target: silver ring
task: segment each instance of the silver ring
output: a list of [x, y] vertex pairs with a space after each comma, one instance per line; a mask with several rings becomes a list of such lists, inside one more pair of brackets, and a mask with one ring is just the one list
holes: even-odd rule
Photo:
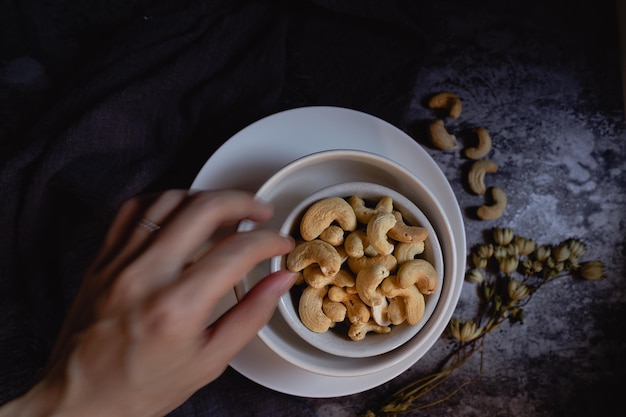
[[145, 218], [142, 218], [137, 222], [137, 226], [142, 228], [152, 233], [158, 231], [161, 227], [160, 225], [152, 221]]

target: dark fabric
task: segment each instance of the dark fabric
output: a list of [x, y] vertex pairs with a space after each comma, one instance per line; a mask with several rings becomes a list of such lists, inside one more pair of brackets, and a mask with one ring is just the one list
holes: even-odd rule
[[[338, 105], [365, 111], [404, 128], [421, 44], [415, 26], [418, 9], [414, 1], [351, 0], [273, 1], [218, 0], [136, 1], [94, 0], [2, 1], [0, 73], [0, 280], [0, 403], [28, 390], [44, 363], [81, 277], [121, 201], [138, 193], [173, 187], [188, 187], [205, 160], [232, 134], [261, 117], [288, 108], [309, 105]], [[186, 416], [309, 415], [300, 400], [259, 387], [231, 370], [202, 390], [172, 415]]]

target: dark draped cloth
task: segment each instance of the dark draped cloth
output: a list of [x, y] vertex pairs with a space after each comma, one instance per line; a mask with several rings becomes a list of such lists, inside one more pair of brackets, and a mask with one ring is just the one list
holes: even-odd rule
[[[4, 1], [0, 15], [0, 254], [0, 404], [22, 393], [37, 380], [80, 281], [120, 203], [135, 194], [175, 187], [187, 188], [206, 159], [233, 134], [255, 120], [285, 109], [309, 105], [345, 106], [372, 114], [403, 128], [407, 119], [421, 43], [416, 23], [417, 1], [334, 0], [179, 0], [175, 1], [49, 0]], [[229, 370], [172, 413], [177, 416], [313, 415], [297, 398], [270, 391]]]

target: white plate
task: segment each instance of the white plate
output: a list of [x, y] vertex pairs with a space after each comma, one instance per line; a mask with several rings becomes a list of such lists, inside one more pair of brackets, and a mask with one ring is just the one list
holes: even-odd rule
[[[466, 246], [464, 226], [460, 208], [448, 181], [432, 158], [410, 137], [392, 125], [373, 116], [352, 110], [334, 107], [306, 107], [286, 111], [265, 118], [245, 128], [225, 143], [210, 157], [191, 185], [191, 189], [237, 188], [254, 192], [274, 173], [293, 160], [312, 153], [333, 149], [354, 149], [376, 153], [396, 161], [415, 173], [433, 192], [441, 204], [448, 212], [457, 258], [455, 284], [449, 302], [455, 304], [460, 294], [465, 268]], [[271, 389], [293, 395], [322, 398], [354, 394], [380, 385], [395, 377], [413, 365], [414, 361], [409, 358], [383, 370], [358, 377], [338, 377], [321, 375], [301, 369], [280, 358], [257, 337], [230, 363], [233, 368], [248, 378]], [[214, 317], [237, 303], [234, 291], [224, 298]], [[319, 189], [326, 184], [315, 184]], [[448, 309], [450, 316], [454, 309]], [[446, 323], [450, 317], [441, 322]]]

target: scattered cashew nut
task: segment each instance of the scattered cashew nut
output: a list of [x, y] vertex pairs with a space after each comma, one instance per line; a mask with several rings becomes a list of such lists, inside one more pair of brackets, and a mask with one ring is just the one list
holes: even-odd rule
[[492, 140], [487, 129], [483, 127], [476, 128], [474, 131], [478, 140], [477, 146], [473, 147], [466, 148], [465, 152], [465, 156], [471, 159], [477, 160], [482, 158], [486, 156], [491, 150], [492, 146]]
[[342, 198], [338, 197], [332, 197], [317, 201], [308, 208], [303, 217], [300, 224], [300, 234], [305, 241], [310, 241], [319, 237], [322, 232], [330, 226], [333, 222], [337, 222], [342, 229], [346, 231], [352, 231], [356, 229], [357, 223], [356, 216], [350, 204]]
[[504, 212], [506, 208], [507, 204], [507, 197], [505, 193], [501, 188], [497, 187], [491, 187], [491, 194], [493, 201], [493, 205], [484, 205], [480, 206], [477, 210], [477, 215], [480, 219], [485, 220], [494, 220], [500, 217]]
[[455, 94], [451, 92], [441, 92], [431, 97], [428, 103], [428, 107], [432, 109], [446, 109], [448, 112], [448, 117], [455, 119], [461, 115], [462, 109], [462, 102], [459, 97]]
[[444, 124], [443, 120], [439, 119], [435, 119], [430, 123], [428, 128], [429, 136], [434, 146], [442, 150], [453, 150], [458, 147], [458, 143], [456, 137], [448, 132]]
[[482, 195], [486, 193], [486, 187], [484, 181], [486, 173], [495, 173], [498, 169], [498, 165], [494, 161], [487, 159], [482, 159], [474, 162], [471, 167], [469, 172], [468, 179], [468, 184], [470, 188], [475, 194]]

